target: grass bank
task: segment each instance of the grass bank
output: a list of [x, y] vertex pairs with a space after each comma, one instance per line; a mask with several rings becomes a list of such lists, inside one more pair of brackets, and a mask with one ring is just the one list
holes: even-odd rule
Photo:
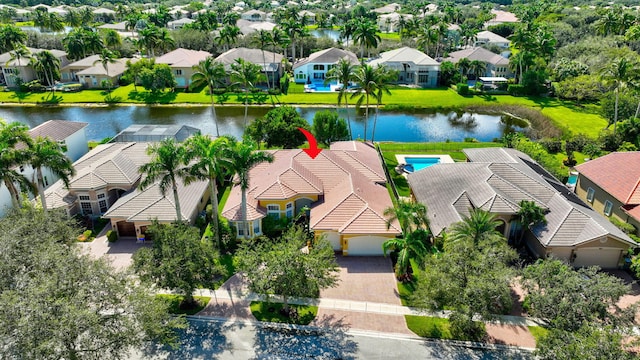
[[[488, 111], [506, 106], [520, 106], [537, 110], [550, 119], [557, 128], [576, 134], [581, 133], [595, 138], [608, 122], [598, 114], [599, 106], [594, 104], [578, 106], [571, 102], [545, 97], [515, 97], [508, 95], [485, 95], [461, 96], [451, 89], [446, 88], [430, 89], [412, 89], [399, 87], [391, 89], [391, 95], [384, 95], [383, 104], [384, 109], [408, 111], [415, 109], [426, 109], [436, 111], [464, 110], [473, 109]], [[182, 91], [154, 93], [149, 92], [140, 87], [134, 88], [132, 84], [114, 89], [110, 95], [113, 103], [134, 104], [210, 104], [210, 99], [204, 90], [200, 92], [186, 92]], [[104, 104], [107, 93], [102, 90], [84, 90], [76, 93], [66, 93], [56, 92], [54, 96], [48, 93], [28, 93], [0, 92], [0, 103], [53, 104], [93, 103]], [[291, 84], [289, 94], [271, 97], [265, 94], [250, 96], [251, 105], [269, 105], [273, 102], [294, 105], [316, 105], [333, 106], [337, 105], [337, 93], [305, 93], [303, 84]], [[236, 105], [244, 103], [242, 94], [228, 93], [216, 98], [219, 103]], [[356, 99], [350, 99], [350, 104], [354, 103]]]
[[282, 315], [280, 311], [283, 307], [283, 303], [273, 303], [257, 301], [252, 301], [250, 307], [251, 311], [257, 320], [265, 322], [287, 323], [301, 325], [308, 325], [317, 316], [318, 306], [296, 305], [289, 305], [289, 307], [296, 310], [298, 315], [297, 318], [292, 318]]

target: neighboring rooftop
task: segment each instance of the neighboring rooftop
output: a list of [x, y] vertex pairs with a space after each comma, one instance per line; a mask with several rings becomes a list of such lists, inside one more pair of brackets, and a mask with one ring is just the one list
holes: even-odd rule
[[89, 123], [63, 120], [50, 120], [29, 130], [29, 133], [32, 138], [43, 137], [47, 137], [55, 141], [60, 141], [64, 140], [78, 131], [88, 126]]
[[392, 50], [381, 53], [378, 58], [372, 60], [368, 63], [373, 66], [391, 62], [411, 62], [417, 65], [430, 66], [438, 66], [439, 63], [424, 53], [416, 49], [408, 47], [404, 47]]
[[158, 142], [168, 138], [172, 138], [180, 142], [195, 134], [200, 133], [200, 129], [186, 125], [170, 124], [172, 125], [159, 125], [135, 124], [129, 126], [114, 137], [110, 142]]
[[161, 56], [156, 58], [155, 63], [160, 64], [167, 64], [173, 67], [185, 67], [190, 68], [198, 64], [202, 60], [206, 59], [208, 57], [212, 56], [209, 52], [203, 51], [199, 51], [181, 48], [172, 51]]
[[576, 166], [576, 170], [583, 176], [587, 178], [625, 205], [630, 204], [640, 204], [640, 152], [637, 151], [633, 152], [614, 152]]
[[293, 67], [295, 69], [306, 64], [311, 63], [332, 64], [336, 63], [342, 59], [346, 59], [351, 63], [355, 65], [359, 64], [359, 61], [357, 57], [352, 51], [345, 50], [332, 47], [330, 48], [312, 53], [309, 57], [302, 59], [296, 63]]
[[224, 64], [226, 68], [229, 68], [231, 64], [235, 63], [237, 59], [243, 59], [252, 63], [262, 66], [263, 71], [275, 71], [283, 59], [283, 55], [267, 51], [262, 52], [260, 49], [252, 49], [241, 47], [231, 49], [220, 55], [215, 60]]
[[501, 36], [490, 31], [480, 31], [476, 36], [476, 41], [485, 41], [492, 43], [510, 43], [510, 40], [507, 39]]
[[515, 215], [519, 209], [520, 200], [533, 201], [539, 206], [549, 211], [546, 215], [547, 225], [536, 225], [531, 231], [545, 247], [562, 246], [575, 246], [606, 235], [610, 235], [624, 242], [635, 244], [630, 238], [605, 218], [588, 207], [562, 184], [525, 154], [513, 149], [497, 148], [463, 149], [470, 162], [451, 164], [437, 164], [409, 175], [408, 179], [413, 193], [418, 201], [428, 204], [429, 210], [430, 227], [433, 233], [438, 235], [452, 224], [462, 220], [464, 216], [468, 216], [470, 208], [478, 208], [494, 213]]
[[508, 65], [510, 61], [506, 58], [481, 47], [473, 47], [471, 48], [465, 49], [453, 52], [451, 52], [447, 58], [443, 59], [445, 61], [450, 61], [456, 64], [461, 58], [466, 58], [472, 61], [477, 60], [481, 61], [495, 65]]

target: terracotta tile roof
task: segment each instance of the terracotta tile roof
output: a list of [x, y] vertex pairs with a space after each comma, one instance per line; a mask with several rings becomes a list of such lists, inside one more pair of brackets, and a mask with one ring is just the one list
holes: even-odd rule
[[[315, 229], [336, 230], [343, 233], [366, 234], [386, 234], [395, 235], [401, 232], [399, 224], [395, 221], [388, 231], [383, 213], [385, 208], [393, 206], [385, 185], [386, 180], [382, 166], [376, 150], [369, 145], [356, 142], [340, 142], [321, 152], [316, 158], [312, 159], [299, 149], [291, 150], [279, 150], [274, 152], [274, 163], [262, 163], [253, 168], [250, 173], [251, 184], [247, 193], [248, 212], [247, 220], [254, 220], [266, 216], [266, 210], [258, 206], [258, 200], [291, 198], [298, 195], [321, 195], [320, 200], [311, 207], [310, 226]], [[241, 219], [241, 192], [238, 186], [234, 186], [223, 211], [224, 218], [237, 221]]]
[[580, 173], [580, 176], [586, 177], [612, 196], [624, 204], [640, 204], [640, 152], [616, 152], [597, 158], [576, 166], [576, 170]]

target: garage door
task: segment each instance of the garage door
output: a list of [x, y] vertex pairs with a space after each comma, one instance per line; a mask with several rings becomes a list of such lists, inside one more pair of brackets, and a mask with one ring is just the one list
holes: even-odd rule
[[369, 236], [361, 236], [359, 237], [349, 238], [348, 243], [348, 256], [364, 256], [379, 255], [383, 255], [382, 248], [382, 243], [388, 239], [387, 237]]
[[120, 237], [128, 236], [130, 237], [134, 237], [136, 236], [135, 225], [136, 224], [124, 221], [121, 221], [117, 223], [117, 228], [119, 236]]
[[622, 251], [621, 249], [594, 248], [576, 249], [576, 256], [573, 265], [577, 267], [599, 266], [604, 269], [617, 267]]
[[339, 251], [343, 248], [341, 246], [340, 235], [338, 232], [328, 231], [322, 233], [331, 244], [334, 251]]

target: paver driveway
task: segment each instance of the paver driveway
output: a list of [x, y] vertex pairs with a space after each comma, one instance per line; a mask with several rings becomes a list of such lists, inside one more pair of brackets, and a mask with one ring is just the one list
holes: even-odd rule
[[321, 291], [321, 297], [325, 298], [371, 302], [401, 305], [391, 261], [388, 257], [360, 257], [356, 256], [350, 257], [336, 256], [337, 263], [340, 267], [340, 281], [336, 287]]

